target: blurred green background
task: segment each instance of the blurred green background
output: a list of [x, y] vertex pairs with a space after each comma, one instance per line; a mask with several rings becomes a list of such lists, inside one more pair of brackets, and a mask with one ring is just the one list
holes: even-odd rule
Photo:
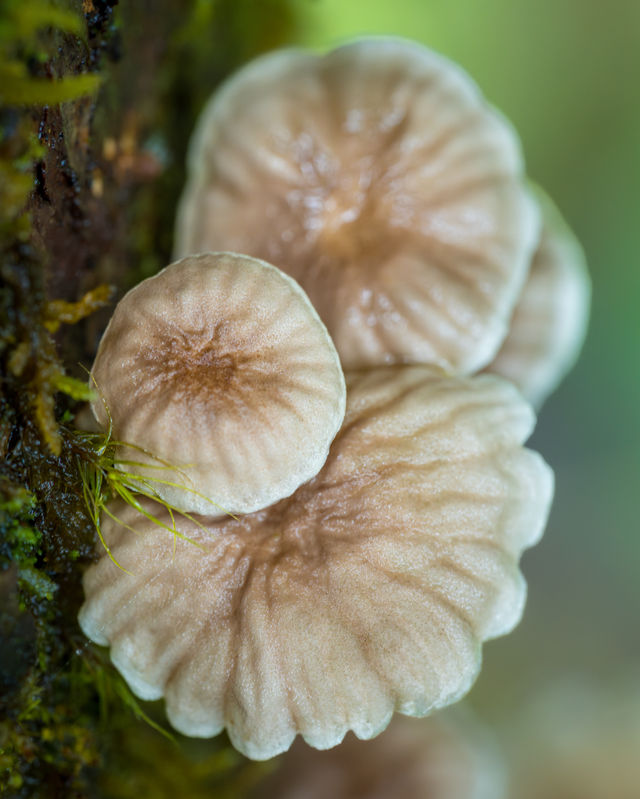
[[552, 195], [584, 246], [593, 284], [592, 316], [585, 348], [576, 369], [543, 408], [531, 445], [542, 453], [556, 471], [556, 498], [543, 542], [524, 557], [524, 568], [529, 584], [529, 598], [524, 621], [513, 635], [485, 647], [485, 667], [471, 698], [484, 715], [506, 714], [559, 674], [586, 673], [608, 682], [640, 661], [640, 307], [640, 91], [640, 2], [631, 0], [519, 0], [374, 0], [364, 3], [339, 0], [298, 3], [304, 9], [299, 42], [325, 49], [357, 34], [396, 34], [416, 39], [458, 61], [476, 80], [489, 100], [512, 120], [521, 136], [529, 174]]

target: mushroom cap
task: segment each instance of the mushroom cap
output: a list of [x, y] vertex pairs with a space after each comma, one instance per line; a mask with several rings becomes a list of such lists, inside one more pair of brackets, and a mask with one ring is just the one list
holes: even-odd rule
[[417, 43], [391, 38], [358, 39], [323, 56], [295, 50], [278, 51], [255, 60], [226, 82], [204, 109], [190, 148], [189, 179], [180, 204], [176, 230], [177, 255], [209, 249], [232, 249], [270, 260], [298, 280], [325, 321], [346, 369], [397, 363], [431, 363], [466, 374], [488, 365], [506, 334], [508, 321], [524, 281], [538, 236], [538, 211], [525, 189], [519, 143], [510, 125], [484, 101], [476, 85], [459, 67]]
[[427, 719], [396, 717], [385, 731], [374, 741], [360, 741], [350, 733], [338, 747], [320, 752], [310, 748], [300, 740], [296, 741], [275, 772], [259, 784], [250, 796], [256, 799], [366, 799], [502, 799], [505, 795], [505, 779], [504, 768], [493, 741], [485, 729], [466, 713], [442, 711]]
[[159, 497], [179, 510], [203, 513], [251, 512], [287, 496], [320, 470], [345, 413], [345, 383], [337, 354], [324, 326], [303, 291], [289, 276], [267, 263], [233, 253], [210, 253], [183, 259], [136, 286], [118, 304], [101, 341], [90, 377], [102, 395], [91, 404], [97, 419], [104, 427], [111, 416], [114, 439], [133, 446], [119, 448], [120, 461], [135, 461], [134, 465], [122, 465]]
[[[192, 542], [176, 538], [128, 506], [114, 505], [110, 511], [124, 524], [105, 518], [102, 532], [116, 560], [132, 574], [125, 573], [105, 555], [85, 573], [85, 602], [80, 613], [81, 628], [96, 643], [111, 645], [111, 658], [137, 695], [148, 700], [165, 696], [169, 722], [186, 735], [210, 737], [226, 727], [234, 747], [253, 759], [267, 759], [287, 749], [298, 732], [312, 746], [322, 749], [337, 745], [349, 729], [361, 738], [372, 738], [386, 727], [394, 710], [419, 717], [461, 698], [479, 672], [481, 642], [510, 630], [522, 615], [526, 586], [517, 566], [520, 552], [541, 536], [552, 493], [552, 473], [539, 456], [520, 446], [531, 430], [534, 416], [515, 388], [496, 377], [455, 378], [428, 367], [390, 367], [348, 377], [347, 414], [322, 471], [289, 498], [259, 512], [234, 519], [176, 519], [178, 530]], [[168, 512], [148, 502], [145, 507], [171, 527]]]
[[537, 188], [536, 193], [542, 212], [541, 238], [533, 259], [529, 275], [515, 309], [508, 334], [498, 354], [487, 370], [504, 377], [516, 384], [531, 403], [539, 408], [573, 366], [584, 341], [588, 319], [590, 299], [590, 284], [584, 253], [578, 241], [549, 197]]

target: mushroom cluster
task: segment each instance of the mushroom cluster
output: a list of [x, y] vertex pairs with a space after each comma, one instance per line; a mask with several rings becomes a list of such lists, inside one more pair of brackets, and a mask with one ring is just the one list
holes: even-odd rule
[[384, 730], [394, 711], [421, 716], [463, 697], [478, 674], [481, 642], [511, 630], [521, 615], [526, 589], [516, 563], [521, 550], [537, 541], [543, 529], [552, 492], [551, 472], [537, 455], [520, 446], [532, 431], [533, 415], [514, 387], [495, 377], [458, 378], [425, 366], [381, 368], [348, 376], [346, 418], [321, 471], [288, 498], [258, 512], [233, 518], [199, 516], [178, 521], [179, 541], [149, 518], [171, 527], [171, 514], [161, 505], [146, 503], [144, 516], [135, 508], [115, 505], [102, 532], [121, 569], [105, 556], [85, 574], [86, 601], [80, 613], [81, 627], [94, 642], [111, 645], [111, 657], [138, 696], [149, 700], [165, 696], [169, 720], [179, 731], [192, 736], [213, 736], [226, 727], [233, 744], [250, 758], [267, 759], [287, 749], [298, 732], [317, 749], [335, 746], [349, 729], [366, 739]]
[[227, 82], [205, 108], [191, 146], [189, 180], [181, 202], [176, 230], [176, 255], [221, 248], [247, 253], [279, 265], [301, 284], [326, 323], [346, 369], [397, 363], [432, 363], [467, 374], [487, 364], [505, 335], [507, 321], [524, 282], [538, 232], [538, 212], [522, 182], [522, 163], [517, 138], [504, 119], [488, 107], [472, 80], [452, 63], [419, 45], [395, 39], [363, 39], [321, 56], [287, 49], [256, 60]]
[[93, 408], [103, 425], [110, 419], [128, 465], [155, 494], [134, 506], [113, 502], [101, 530], [109, 550], [87, 572], [80, 625], [91, 640], [111, 647], [111, 658], [141, 699], [165, 698], [169, 720], [183, 734], [207, 737], [226, 729], [235, 747], [250, 757], [263, 760], [288, 749], [297, 734], [318, 749], [336, 746], [348, 731], [369, 739], [385, 729], [394, 711], [421, 717], [462, 697], [479, 671], [481, 643], [510, 630], [520, 618], [526, 593], [518, 558], [542, 534], [552, 495], [552, 473], [539, 456], [522, 447], [534, 425], [533, 411], [507, 375], [539, 403], [575, 357], [587, 316], [584, 264], [570, 234], [544, 209], [540, 239], [539, 204], [525, 182], [516, 136], [460, 69], [416, 44], [376, 38], [352, 43], [321, 57], [291, 50], [264, 56], [230, 79], [206, 107], [191, 148], [190, 177], [179, 210], [176, 248], [181, 260], [132, 291], [120, 303], [98, 351], [93, 376], [104, 397]]

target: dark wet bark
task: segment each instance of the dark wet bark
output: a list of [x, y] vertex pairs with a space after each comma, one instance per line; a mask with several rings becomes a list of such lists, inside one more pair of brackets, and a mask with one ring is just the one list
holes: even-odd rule
[[[88, 646], [78, 628], [75, 615], [82, 600], [81, 573], [93, 556], [96, 534], [83, 498], [79, 465], [96, 459], [95, 447], [73, 428], [87, 371], [115, 300], [134, 284], [170, 262], [174, 211], [184, 178], [185, 151], [197, 112], [215, 85], [241, 61], [292, 36], [297, 18], [286, 0], [120, 0], [9, 0], [0, 7], [0, 59], [21, 71], [25, 94], [38, 100], [24, 105], [0, 85], [0, 599], [0, 794], [13, 797], [70, 797], [139, 796], [141, 783], [148, 796], [167, 795], [149, 761], [150, 750], [175, 761], [176, 795], [236, 795], [250, 774], [239, 755], [218, 756], [229, 747], [225, 741], [209, 742], [194, 755], [189, 743], [170, 744], [144, 721], [135, 720], [141, 709], [101, 652]], [[94, 74], [102, 77], [99, 89], [60, 103], [47, 101], [46, 89], [67, 92], [65, 80]], [[153, 707], [150, 713], [164, 725], [162, 711]], [[122, 768], [130, 770], [126, 780], [114, 776]], [[18, 6], [27, 30], [16, 23]], [[146, 740], [144, 755], [136, 742]], [[172, 778], [164, 769], [163, 785]]]

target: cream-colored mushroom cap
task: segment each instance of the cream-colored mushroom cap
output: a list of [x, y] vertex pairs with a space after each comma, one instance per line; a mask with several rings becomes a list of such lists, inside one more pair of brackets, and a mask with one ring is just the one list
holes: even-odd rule
[[573, 365], [582, 346], [586, 332], [590, 300], [590, 285], [584, 253], [579, 243], [553, 203], [542, 191], [535, 190], [542, 210], [542, 227], [541, 236], [523, 292], [516, 306], [507, 337], [488, 371], [504, 376], [516, 384], [534, 406], [540, 407]]
[[180, 510], [204, 513], [251, 512], [286, 497], [320, 470], [344, 415], [345, 386], [338, 356], [324, 326], [303, 291], [289, 276], [267, 263], [233, 253], [209, 253], [183, 259], [135, 287], [119, 303], [100, 343], [91, 376], [101, 395], [91, 405], [99, 422], [106, 426], [110, 415], [115, 439], [133, 446], [119, 448], [123, 467], [137, 475], [139, 485]]
[[[361, 738], [372, 738], [386, 727], [394, 710], [419, 716], [460, 699], [479, 671], [481, 642], [510, 630], [521, 616], [526, 588], [517, 564], [521, 551], [538, 539], [545, 523], [552, 491], [551, 472], [538, 455], [520, 446], [532, 429], [533, 415], [515, 388], [496, 377], [454, 378], [425, 367], [391, 367], [348, 378], [347, 414], [322, 471], [290, 497], [271, 507], [237, 519], [176, 518], [178, 530], [192, 541], [178, 540], [129, 506], [115, 505], [110, 510], [126, 527], [106, 517], [102, 531], [115, 559], [132, 574], [126, 573], [105, 556], [84, 575], [86, 601], [80, 613], [81, 628], [94, 642], [111, 645], [111, 657], [137, 695], [150, 700], [165, 696], [169, 720], [179, 731], [192, 736], [213, 736], [226, 727], [234, 746], [253, 759], [266, 759], [288, 748], [297, 732], [316, 749], [337, 745], [349, 729]], [[169, 527], [172, 520], [160, 505], [151, 511]]]
[[188, 182], [180, 204], [176, 230], [176, 251], [179, 256], [208, 249], [232, 249], [272, 261], [300, 282], [327, 325], [346, 369], [394, 363], [432, 363], [467, 374], [489, 364], [506, 334], [506, 326], [528, 270], [538, 231], [537, 209], [523, 188], [520, 148], [511, 126], [485, 102], [475, 84], [459, 67], [422, 46], [399, 39], [372, 38], [356, 41], [322, 56], [289, 49], [261, 57], [232, 77], [206, 106], [191, 144]]
[[350, 733], [339, 746], [322, 752], [309, 748], [301, 740], [296, 741], [273, 774], [257, 785], [249, 799], [504, 799], [506, 784], [505, 772], [494, 741], [485, 729], [467, 713], [442, 711], [427, 719], [395, 718], [384, 732], [373, 741], [360, 741]]

